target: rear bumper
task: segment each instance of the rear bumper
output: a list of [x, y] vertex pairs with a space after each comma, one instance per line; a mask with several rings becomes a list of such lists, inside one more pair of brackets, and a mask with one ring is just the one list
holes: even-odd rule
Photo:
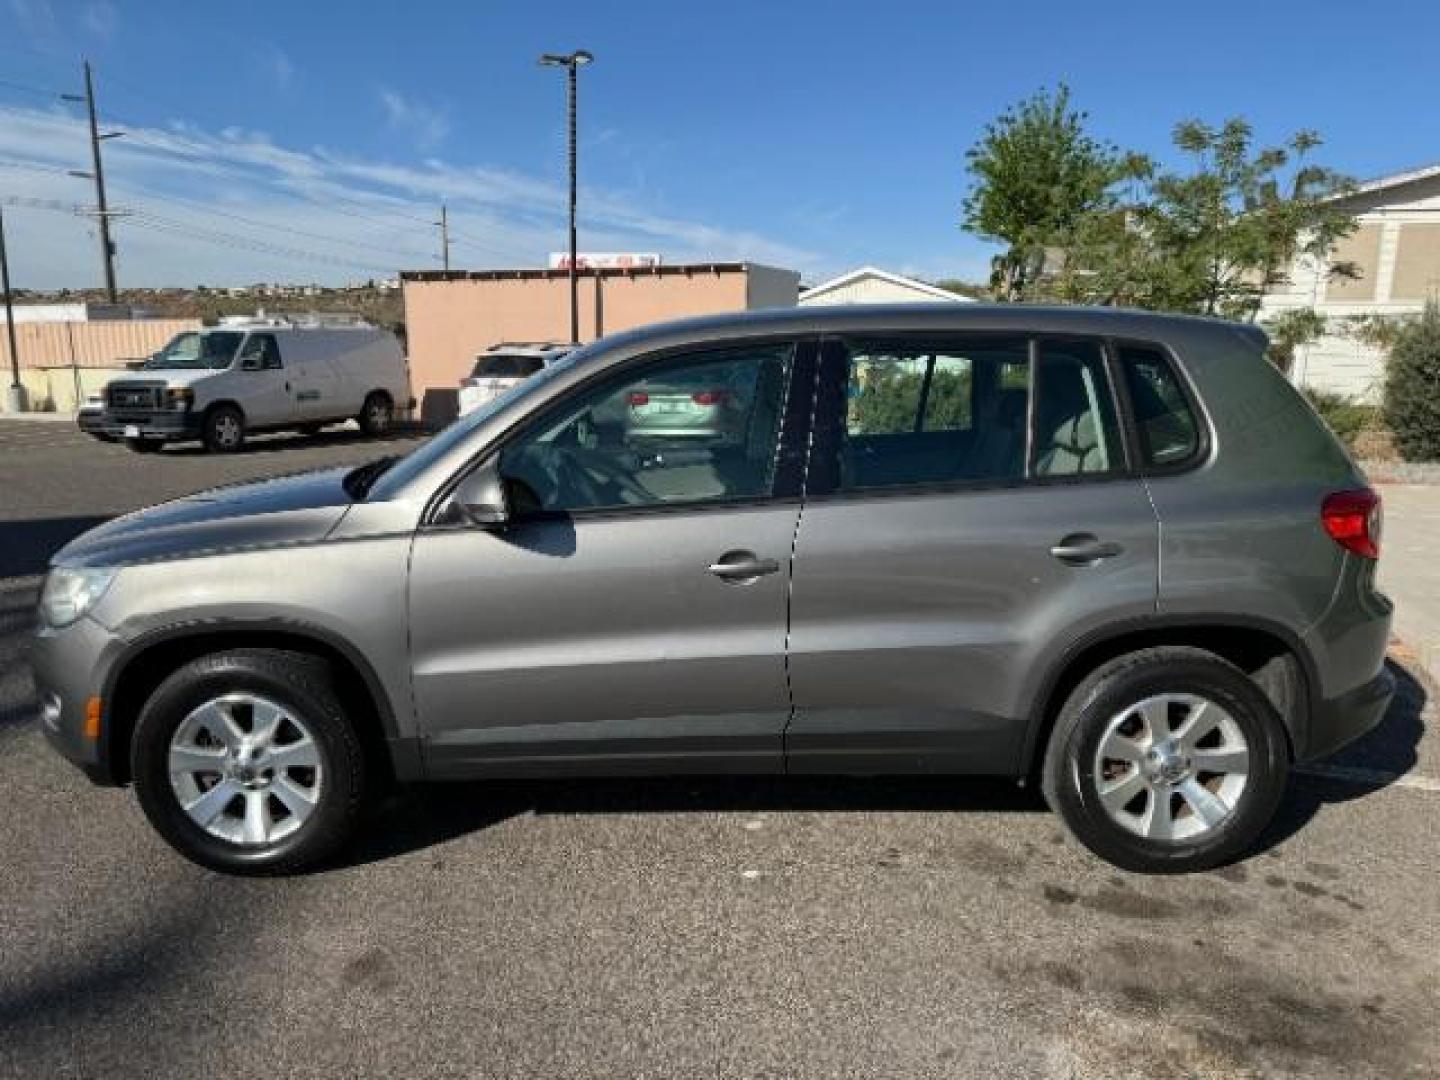
[[1383, 718], [1396, 691], [1396, 680], [1388, 668], [1382, 668], [1371, 680], [1335, 698], [1319, 702], [1312, 711], [1309, 732], [1300, 760], [1308, 761], [1326, 757], [1376, 727]]
[[101, 423], [94, 431], [118, 438], [134, 438], [163, 440], [167, 441], [198, 438], [200, 433], [201, 415], [191, 412], [155, 411], [147, 412], [103, 413]]

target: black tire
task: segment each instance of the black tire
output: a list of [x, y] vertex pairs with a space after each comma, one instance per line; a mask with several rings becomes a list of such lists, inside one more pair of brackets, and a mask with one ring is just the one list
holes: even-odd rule
[[[1079, 684], [1058, 714], [1043, 763], [1042, 786], [1047, 801], [1076, 839], [1095, 854], [1121, 868], [1142, 873], [1179, 873], [1205, 870], [1230, 862], [1250, 849], [1273, 818], [1286, 788], [1291, 752], [1283, 721], [1259, 687], [1239, 669], [1208, 651], [1185, 647], [1158, 647], [1129, 654], [1102, 665]], [[1244, 788], [1219, 822], [1193, 838], [1164, 840], [1144, 837], [1112, 818], [1100, 800], [1096, 774], [1098, 749], [1112, 720], [1146, 698], [1165, 693], [1198, 695], [1216, 704], [1231, 716], [1250, 751]], [[1179, 807], [1178, 816], [1193, 812], [1177, 793], [1170, 805]], [[1137, 805], [1144, 808], [1152, 795], [1140, 794]]]
[[136, 438], [124, 439], [126, 448], [135, 453], [147, 454], [160, 452], [164, 443], [160, 440]]
[[[312, 656], [279, 650], [241, 649], [205, 656], [190, 662], [165, 679], [144, 705], [138, 720], [131, 749], [132, 774], [140, 805], [156, 831], [178, 852], [195, 863], [219, 871], [243, 874], [286, 874], [311, 866], [334, 854], [351, 837], [361, 812], [366, 782], [363, 746], [347, 718], [334, 691], [328, 665]], [[248, 692], [273, 702], [302, 720], [318, 749], [323, 779], [314, 808], [295, 830], [272, 843], [245, 845], [213, 835], [187, 814], [171, 784], [169, 762], [170, 743], [178, 727], [197, 707], [222, 695]]]
[[245, 437], [245, 427], [243, 414], [236, 406], [222, 404], [213, 407], [207, 412], [202, 422], [202, 441], [207, 451], [213, 453], [234, 453], [242, 448]]
[[388, 432], [392, 426], [394, 409], [393, 402], [389, 395], [382, 391], [374, 391], [367, 396], [360, 412], [356, 419], [363, 433], [372, 437], [380, 436]]

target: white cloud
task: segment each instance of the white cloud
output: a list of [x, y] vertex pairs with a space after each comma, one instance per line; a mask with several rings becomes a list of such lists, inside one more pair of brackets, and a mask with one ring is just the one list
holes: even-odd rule
[[449, 119], [442, 110], [406, 98], [393, 90], [381, 89], [379, 95], [388, 123], [393, 129], [404, 132], [420, 150], [429, 150], [443, 142], [450, 130]]
[[110, 39], [118, 28], [119, 14], [115, 6], [107, 0], [94, 0], [82, 8], [80, 15], [80, 23], [83, 28], [93, 35], [104, 40]]
[[[437, 265], [435, 210], [441, 200], [450, 204], [457, 265], [479, 268], [536, 266], [564, 244], [565, 200], [561, 182], [482, 164], [458, 164], [433, 157], [415, 165], [368, 159], [319, 147], [303, 150], [278, 145], [263, 132], [235, 127], [214, 132], [183, 123], [165, 128], [129, 127], [127, 137], [106, 144], [106, 171], [112, 206], [136, 212], [115, 225], [121, 283], [136, 285], [244, 284], [265, 280], [342, 281]], [[96, 285], [99, 273], [92, 222], [62, 209], [92, 201], [90, 184], [64, 175], [85, 154], [84, 124], [61, 109], [0, 108], [0, 197], [59, 204], [61, 211], [23, 203], [8, 212], [13, 275], [21, 288]], [[659, 212], [617, 193], [582, 189], [580, 219], [582, 245], [593, 250], [659, 250], [671, 262], [743, 259], [791, 267], [816, 280], [834, 261], [757, 232]]]

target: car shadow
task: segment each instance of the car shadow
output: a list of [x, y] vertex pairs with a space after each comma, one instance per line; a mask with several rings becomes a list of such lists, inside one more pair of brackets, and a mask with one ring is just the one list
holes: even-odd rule
[[108, 520], [110, 516], [78, 516], [72, 517], [0, 521], [0, 579], [33, 575], [45, 572], [51, 556], [61, 547], [77, 536]]
[[[671, 813], [854, 813], [875, 812], [1048, 814], [1049, 810], [1036, 787], [1000, 778], [956, 776], [859, 777], [801, 776], [734, 776], [520, 781], [483, 781], [417, 785], [398, 791], [374, 810], [362, 836], [336, 860], [316, 872], [377, 862], [432, 847], [524, 815], [581, 815]], [[1381, 777], [1399, 775], [1413, 766], [1423, 726], [1422, 715], [1428, 698], [1425, 686], [1400, 663], [1387, 662], [1399, 685], [1394, 701], [1378, 727], [1322, 765], [1361, 770], [1372, 782], [1358, 782], [1297, 768], [1275, 820], [1241, 862], [1281, 844], [1305, 826], [1325, 806], [1362, 798], [1388, 785]]]
[[1048, 811], [1037, 790], [1001, 778], [937, 776], [893, 777], [698, 776], [692, 777], [461, 782], [416, 785], [396, 793], [374, 811], [361, 837], [331, 865], [317, 868], [317, 872], [366, 864], [425, 849], [524, 815], [568, 815], [718, 813], [998, 812], [1036, 814]]
[[1285, 800], [1252, 854], [1278, 846], [1305, 826], [1324, 806], [1361, 799], [1389, 785], [1416, 764], [1418, 745], [1424, 731], [1423, 715], [1429, 696], [1424, 683], [1409, 671], [1404, 664], [1391, 657], [1386, 665], [1395, 678], [1398, 689], [1380, 725], [1327, 759], [1295, 766]]
[[[340, 428], [309, 434], [298, 432], [263, 433], [247, 437], [246, 441], [233, 455], [239, 457], [304, 449], [338, 448], [361, 443], [382, 444], [399, 441], [409, 441], [429, 436], [435, 430], [427, 425], [408, 423], [394, 425], [390, 430], [380, 435], [368, 435], [356, 429]], [[209, 452], [198, 442], [187, 442], [176, 445], [166, 445], [161, 455], [184, 458], [208, 456]]]

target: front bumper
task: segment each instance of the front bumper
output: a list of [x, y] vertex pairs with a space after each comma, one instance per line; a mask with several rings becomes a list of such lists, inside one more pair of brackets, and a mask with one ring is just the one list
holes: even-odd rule
[[151, 440], [171, 441], [198, 438], [201, 430], [201, 418], [199, 414], [187, 411], [158, 410], [143, 412], [104, 412], [97, 431], [117, 439], [136, 438]]
[[79, 430], [88, 434], [107, 434], [106, 428], [107, 422], [103, 412], [95, 409], [83, 410], [78, 413], [76, 419]]
[[[40, 705], [40, 725], [47, 739], [60, 754], [81, 768], [92, 781], [109, 786], [118, 783], [109, 754], [109, 727], [105, 713], [111, 703], [104, 700], [107, 676], [122, 648], [119, 639], [89, 617], [85, 617], [60, 630], [38, 629], [30, 639], [29, 657]], [[85, 730], [87, 701], [100, 697], [103, 706], [98, 737], [88, 737]]]

